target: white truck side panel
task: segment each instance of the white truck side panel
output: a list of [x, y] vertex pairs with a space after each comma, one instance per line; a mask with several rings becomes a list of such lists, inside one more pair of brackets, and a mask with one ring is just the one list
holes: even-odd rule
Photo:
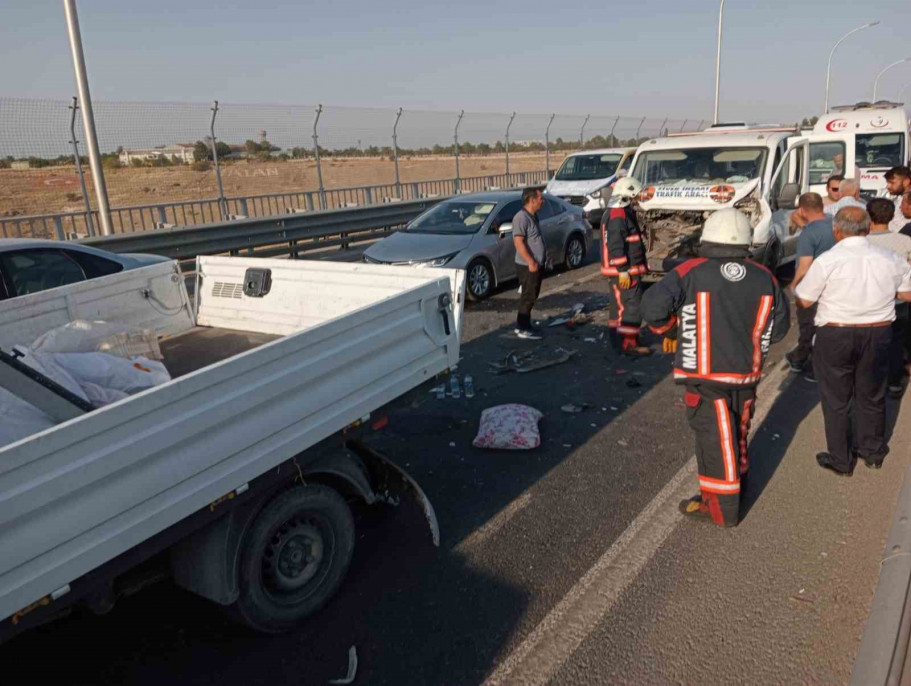
[[450, 280], [429, 275], [423, 283], [311, 328], [272, 342], [55, 427], [0, 450], [0, 618], [4, 618], [120, 554], [327, 437], [449, 367], [459, 356], [456, 330], [446, 336], [438, 298], [450, 290]]
[[148, 328], [156, 330], [161, 335], [172, 335], [192, 328], [194, 324], [189, 301], [177, 263], [165, 262], [104, 277], [3, 301], [0, 311], [0, 347], [8, 349], [14, 345], [28, 345], [45, 332], [74, 320], [107, 320], [120, 322], [132, 328]]

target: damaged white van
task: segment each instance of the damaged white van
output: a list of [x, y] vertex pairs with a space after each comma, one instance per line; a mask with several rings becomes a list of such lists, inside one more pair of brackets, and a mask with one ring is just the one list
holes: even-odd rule
[[[698, 133], [673, 135], [646, 141], [637, 150], [631, 173], [642, 185], [637, 212], [639, 223], [646, 240], [650, 272], [659, 276], [695, 254], [703, 223], [711, 212], [734, 206], [748, 214], [753, 228], [753, 257], [773, 269], [794, 259], [796, 240], [789, 227], [789, 218], [801, 193], [809, 191], [809, 137], [799, 136], [796, 129], [774, 128], [749, 128], [744, 124], [716, 125]], [[832, 135], [847, 145], [847, 136]]]

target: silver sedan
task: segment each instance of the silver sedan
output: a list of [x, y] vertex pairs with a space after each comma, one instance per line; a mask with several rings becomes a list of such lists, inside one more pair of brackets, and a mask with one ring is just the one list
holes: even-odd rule
[[[421, 265], [467, 270], [467, 294], [470, 300], [478, 301], [488, 297], [496, 286], [516, 277], [514, 244], [512, 238], [512, 219], [521, 208], [521, 191], [494, 191], [457, 196], [440, 202], [409, 223], [406, 229], [376, 243], [365, 251], [364, 261], [377, 264]], [[538, 215], [546, 246], [546, 267], [552, 268], [561, 264], [572, 270], [581, 266], [592, 244], [592, 230], [581, 209], [553, 196], [545, 196], [545, 202]]]

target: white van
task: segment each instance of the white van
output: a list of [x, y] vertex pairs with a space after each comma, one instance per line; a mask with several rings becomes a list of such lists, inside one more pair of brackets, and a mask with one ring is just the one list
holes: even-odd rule
[[[797, 234], [790, 231], [789, 220], [800, 194], [809, 190], [809, 136], [799, 136], [794, 128], [750, 128], [743, 124], [721, 124], [697, 133], [678, 134], [646, 141], [637, 150], [630, 174], [642, 184], [637, 213], [641, 229], [645, 235], [649, 268], [654, 278], [694, 255], [705, 219], [719, 209], [732, 207], [742, 210], [749, 216], [753, 229], [752, 256], [772, 269], [795, 258]], [[829, 142], [846, 146], [851, 139], [834, 134]]]
[[544, 192], [560, 197], [574, 205], [582, 207], [588, 220], [595, 226], [599, 226], [610, 189], [621, 173], [629, 172], [636, 148], [608, 148], [580, 152], [568, 156], [548, 184]]
[[[909, 146], [908, 116], [902, 104], [882, 101], [874, 104], [864, 103], [837, 107], [817, 120], [810, 138], [810, 189], [825, 196], [825, 184], [832, 174], [841, 174], [848, 178], [859, 178], [863, 197], [873, 197], [886, 186], [884, 175], [891, 167], [908, 164]], [[846, 144], [845, 137], [850, 139]]]

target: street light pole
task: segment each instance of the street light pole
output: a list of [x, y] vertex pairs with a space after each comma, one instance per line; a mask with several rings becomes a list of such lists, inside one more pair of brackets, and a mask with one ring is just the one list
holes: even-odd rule
[[897, 99], [900, 104], [903, 96], [906, 91], [907, 91], [910, 86], [911, 88], [911, 82], [909, 82], [909, 83], [905, 85], [901, 91], [900, 91]]
[[113, 232], [107, 193], [98, 142], [83, 50], [75, 0], [63, 0], [70, 44], [75, 70], [79, 102], [81, 108], [87, 149], [97, 200], [102, 234], [108, 236]]
[[719, 124], [719, 108], [720, 86], [721, 62], [722, 29], [723, 27], [723, 13], [725, 0], [721, 0], [720, 4], [718, 22], [716, 60], [715, 94], [714, 117], [714, 124]]
[[855, 33], [868, 28], [878, 25], [880, 22], [877, 20], [858, 27], [848, 32], [837, 41], [830, 52], [827, 64], [826, 77], [825, 106], [824, 111], [827, 115], [829, 112], [829, 92], [831, 67], [833, 56], [836, 50], [842, 42]]
[[880, 71], [877, 75], [874, 81], [873, 96], [873, 102], [875, 103], [877, 100], [878, 84], [881, 77], [884, 73], [894, 67], [907, 62], [911, 61], [911, 57], [908, 57], [897, 61], [889, 65]]

